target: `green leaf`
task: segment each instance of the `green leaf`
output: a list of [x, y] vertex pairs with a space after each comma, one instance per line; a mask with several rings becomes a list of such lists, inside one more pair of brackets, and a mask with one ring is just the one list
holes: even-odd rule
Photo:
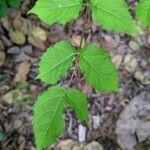
[[22, 90], [23, 89], [27, 89], [27, 88], [29, 84], [25, 82], [19, 82], [16, 84], [16, 88]]
[[138, 18], [141, 23], [143, 28], [149, 25], [150, 25], [150, 0], [140, 0], [140, 1], [136, 8], [136, 14]]
[[0, 143], [4, 138], [4, 134], [1, 130], [0, 133]]
[[82, 120], [84, 122], [88, 124], [88, 112], [87, 103], [87, 99], [85, 95], [85, 94], [80, 91], [76, 89], [67, 89], [66, 92], [66, 100], [69, 105], [74, 109], [76, 114], [78, 118]]
[[33, 120], [32, 122], [35, 135], [36, 139], [37, 150], [41, 150], [49, 145], [54, 143], [59, 136], [60, 136], [64, 129], [65, 124], [64, 121], [62, 114], [64, 111], [64, 89], [63, 89], [59, 87], [53, 87], [46, 91], [41, 94], [38, 98], [36, 103], [35, 104], [34, 109]]
[[112, 62], [108, 52], [98, 48], [98, 47], [94, 45], [90, 45], [82, 49], [80, 59], [80, 64], [81, 71], [85, 73], [85, 77], [88, 83], [94, 87], [96, 89], [102, 92], [105, 92], [118, 91], [118, 74], [114, 64]]
[[6, 0], [6, 1], [8, 4], [9, 5], [13, 7], [19, 7], [20, 5], [20, 0]]
[[124, 1], [124, 0], [90, 0], [93, 13], [92, 14], [94, 20], [102, 25], [105, 29], [112, 30], [120, 32], [134, 33], [137, 32], [137, 28], [136, 27], [128, 10], [128, 7]]
[[61, 76], [65, 75], [65, 74], [69, 68], [70, 66], [71, 68], [72, 61], [75, 54], [75, 50], [69, 43], [65, 42], [58, 42], [54, 47], [50, 47], [44, 54], [41, 58], [41, 60], [39, 64], [39, 74], [37, 78], [41, 79], [43, 82], [51, 84], [55, 84], [59, 79]]
[[72, 20], [70, 19], [75, 19], [78, 15], [82, 5], [82, 1], [84, 0], [38, 0], [36, 3], [36, 4], [29, 13], [34, 13], [38, 15], [42, 20], [50, 24], [57, 22], [60, 23], [65, 24], [66, 22]]
[[4, 1], [0, 1], [0, 17], [3, 17], [7, 15], [8, 14], [8, 10], [7, 5]]

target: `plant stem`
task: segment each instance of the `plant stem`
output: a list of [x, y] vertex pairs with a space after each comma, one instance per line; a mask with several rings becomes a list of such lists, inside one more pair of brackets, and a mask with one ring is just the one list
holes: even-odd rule
[[86, 26], [87, 28], [88, 23], [89, 11], [88, 13], [89, 3], [87, 0], [85, 3], [85, 17], [83, 26], [82, 31], [82, 33], [79, 45], [77, 49], [78, 51], [78, 53], [75, 59], [75, 66], [70, 80], [69, 87], [71, 83], [76, 72], [76, 86], [78, 89], [78, 84], [80, 77], [80, 72], [79, 63], [80, 53], [83, 43], [85, 36]]

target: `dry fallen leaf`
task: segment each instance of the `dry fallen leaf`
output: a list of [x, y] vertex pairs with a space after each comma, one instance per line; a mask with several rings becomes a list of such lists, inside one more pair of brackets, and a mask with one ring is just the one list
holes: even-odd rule
[[[80, 43], [82, 39], [81, 38], [83, 37], [75, 35], [71, 37], [73, 38], [70, 39], [70, 41], [73, 46], [78, 48], [80, 45]], [[82, 49], [85, 45], [85, 39], [83, 39], [82, 43], [82, 47], [81, 45]]]
[[4, 62], [5, 64], [6, 55], [4, 51], [0, 51], [0, 66], [3, 66]]
[[31, 64], [27, 61], [25, 61], [21, 63], [18, 68], [17, 73], [14, 79], [14, 82], [26, 82], [28, 73], [29, 73]]

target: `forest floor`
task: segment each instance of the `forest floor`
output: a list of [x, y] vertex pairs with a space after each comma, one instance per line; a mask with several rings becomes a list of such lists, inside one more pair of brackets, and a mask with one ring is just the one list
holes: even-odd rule
[[[86, 84], [83, 78], [81, 78], [78, 87], [84, 91], [88, 96], [89, 106], [88, 104], [90, 122], [88, 126], [85, 126], [76, 118], [73, 110], [68, 108], [64, 115], [66, 122], [66, 128], [64, 133], [57, 142], [57, 144], [47, 149], [62, 150], [122, 150], [147, 150], [150, 146], [150, 28], [147, 28], [138, 35], [130, 36], [131, 35], [109, 32], [105, 31], [95, 23], [92, 23], [86, 34], [88, 34], [84, 44], [93, 43], [109, 51], [112, 59], [119, 71], [120, 93], [111, 93], [107, 94], [99, 93]], [[50, 26], [41, 22], [36, 15], [26, 15], [28, 8], [30, 8], [34, 1], [24, 0], [21, 9], [11, 9], [8, 17], [0, 19], [0, 149], [5, 150], [35, 150], [34, 136], [33, 134], [31, 121], [32, 119], [32, 111], [37, 95], [48, 86], [35, 79], [37, 75], [39, 58], [46, 49], [53, 44], [61, 40], [69, 40], [74, 45], [78, 44], [81, 37], [81, 32], [82, 18], [80, 17], [74, 22], [69, 23], [66, 27], [56, 24]], [[69, 85], [70, 80], [73, 68], [71, 68], [67, 76], [64, 77], [59, 83], [65, 87]], [[75, 82], [73, 78], [71, 86], [74, 86]]]

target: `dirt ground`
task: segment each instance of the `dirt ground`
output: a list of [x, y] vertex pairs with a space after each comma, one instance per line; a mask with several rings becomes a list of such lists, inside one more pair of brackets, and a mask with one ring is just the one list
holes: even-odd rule
[[[86, 84], [82, 75], [78, 86], [88, 95], [89, 106], [88, 104], [90, 122], [88, 126], [84, 126], [76, 117], [73, 110], [68, 108], [64, 115], [66, 122], [66, 128], [63, 135], [58, 139], [57, 143], [47, 149], [58, 150], [141, 150], [150, 150], [150, 28], [141, 31], [139, 35], [132, 36], [130, 35], [111, 32], [104, 30], [95, 23], [92, 23], [87, 32], [87, 36], [84, 44], [93, 43], [109, 51], [112, 59], [119, 71], [120, 89], [120, 93], [115, 94], [115, 93], [104, 94], [96, 91]], [[58, 24], [48, 25], [44, 23], [35, 15], [27, 15], [27, 11], [34, 5], [34, 0], [24, 0], [20, 9], [10, 9], [9, 16], [0, 19], [0, 150], [35, 150], [34, 135], [33, 135], [31, 122], [32, 118], [32, 108], [38, 94], [48, 86], [35, 79], [37, 75], [39, 58], [46, 49], [48, 47], [61, 40], [69, 40], [73, 45], [77, 43], [81, 36], [82, 17], [80, 17], [75, 21], [70, 22], [65, 26]], [[70, 79], [73, 69], [72, 67], [67, 75], [58, 83], [65, 87], [69, 85]], [[133, 11], [136, 1], [131, 0], [128, 2], [132, 13], [134, 17]], [[75, 82], [73, 78], [71, 86], [74, 86]]]

